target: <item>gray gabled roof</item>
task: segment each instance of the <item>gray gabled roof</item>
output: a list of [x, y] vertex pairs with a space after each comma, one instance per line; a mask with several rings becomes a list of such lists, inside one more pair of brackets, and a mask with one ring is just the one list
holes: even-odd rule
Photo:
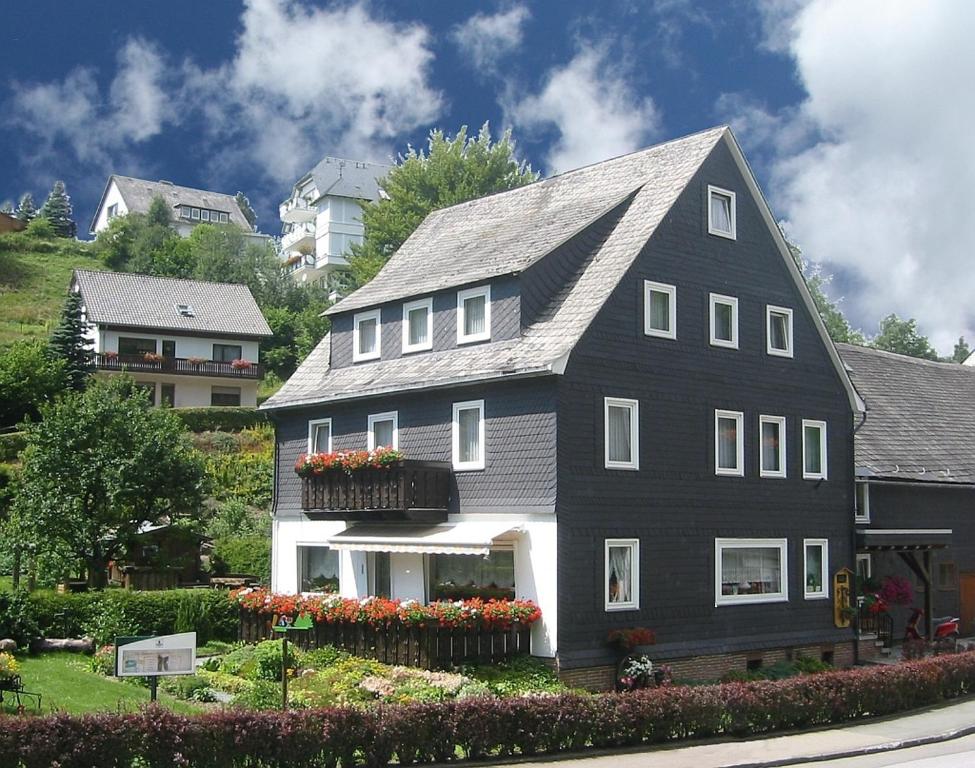
[[380, 195], [379, 181], [391, 170], [392, 166], [376, 163], [338, 158], [326, 156], [295, 186], [299, 187], [308, 177], [313, 180], [320, 196], [333, 196], [372, 201], [379, 199]]
[[228, 213], [229, 221], [249, 233], [253, 230], [236, 201], [233, 195], [180, 186], [164, 181], [152, 181], [113, 174], [109, 178], [98, 206], [89, 231], [93, 233], [95, 224], [111, 183], [115, 182], [129, 212], [147, 213], [154, 197], [163, 197], [171, 209], [178, 205], [185, 205]]
[[[168, 330], [213, 335], [258, 337], [271, 335], [271, 330], [247, 286], [125, 273], [75, 270], [71, 284], [81, 292], [89, 322], [101, 325]], [[176, 305], [190, 305], [193, 317], [181, 315]]]
[[838, 348], [853, 381], [867, 405], [866, 418], [855, 434], [856, 467], [860, 474], [886, 479], [925, 481], [944, 483], [975, 483], [975, 369], [964, 365], [928, 361], [859, 346], [839, 344]]

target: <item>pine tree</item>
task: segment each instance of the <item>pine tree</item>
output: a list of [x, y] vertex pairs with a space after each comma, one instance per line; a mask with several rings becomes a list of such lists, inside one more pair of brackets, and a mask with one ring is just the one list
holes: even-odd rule
[[966, 359], [970, 356], [972, 351], [964, 336], [961, 336], [954, 347], [953, 354], [949, 360], [958, 363], [964, 363]]
[[65, 378], [69, 388], [78, 391], [84, 390], [89, 376], [94, 367], [94, 354], [92, 350], [92, 342], [86, 335], [86, 325], [82, 317], [82, 298], [79, 292], [71, 292], [65, 302], [59, 323], [51, 335], [50, 346], [54, 356], [65, 361]]
[[252, 228], [256, 228], [257, 216], [252, 207], [247, 197], [242, 192], [238, 191], [235, 196], [235, 200], [244, 216]]
[[13, 205], [11, 201], [7, 200], [3, 204], [0, 208], [0, 212], [5, 213], [9, 215], [14, 215], [14, 209]]
[[33, 220], [38, 214], [33, 198], [31, 193], [25, 193], [21, 198], [19, 203], [14, 213], [17, 218], [27, 223]]
[[77, 226], [72, 218], [73, 214], [70, 198], [66, 192], [64, 182], [58, 179], [54, 184], [50, 194], [41, 209], [39, 215], [49, 220], [57, 236], [68, 238], [75, 238]]

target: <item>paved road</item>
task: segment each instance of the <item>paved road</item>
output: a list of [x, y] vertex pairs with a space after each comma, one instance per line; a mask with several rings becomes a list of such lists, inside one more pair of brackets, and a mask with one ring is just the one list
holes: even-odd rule
[[969, 736], [944, 742], [879, 754], [824, 762], [804, 763], [803, 768], [967, 768], [975, 765], [975, 736]]

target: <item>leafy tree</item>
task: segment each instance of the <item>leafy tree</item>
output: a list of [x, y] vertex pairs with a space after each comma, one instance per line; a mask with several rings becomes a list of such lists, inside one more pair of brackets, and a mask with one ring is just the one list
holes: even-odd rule
[[14, 213], [17, 218], [28, 223], [38, 215], [38, 212], [31, 193], [25, 193], [21, 198]]
[[14, 513], [23, 540], [38, 553], [69, 552], [86, 565], [90, 585], [104, 587], [108, 561], [114, 558], [145, 524], [160, 524], [197, 515], [203, 498], [204, 468], [201, 456], [191, 447], [180, 420], [171, 410], [151, 407], [145, 393], [129, 378], [123, 375], [94, 383], [82, 393], [71, 393], [41, 408], [42, 421], [29, 425]]
[[71, 292], [66, 299], [58, 326], [54, 330], [50, 339], [50, 347], [54, 357], [63, 362], [66, 383], [69, 388], [78, 391], [83, 390], [94, 365], [93, 343], [87, 335], [87, 326], [82, 316], [82, 299], [79, 292]]
[[939, 360], [938, 355], [927, 338], [918, 331], [916, 319], [903, 320], [895, 314], [890, 314], [880, 322], [880, 332], [870, 341], [870, 345], [878, 349], [928, 360]]
[[40, 211], [39, 215], [49, 220], [57, 236], [67, 238], [75, 238], [77, 228], [73, 218], [73, 209], [63, 181], [59, 180], [54, 183], [50, 193]]
[[807, 260], [803, 255], [800, 247], [786, 238], [786, 242], [804, 280], [829, 336], [835, 342], [855, 344], [863, 344], [865, 340], [863, 334], [851, 326], [844, 316], [837, 303], [830, 300], [826, 292], [826, 288], [832, 280], [832, 276], [822, 274], [822, 265]]
[[363, 206], [364, 243], [351, 245], [350, 266], [357, 284], [362, 285], [370, 280], [431, 211], [497, 192], [519, 187], [537, 180], [539, 175], [515, 159], [515, 146], [509, 130], [498, 141], [492, 143], [489, 125], [485, 122], [476, 138], [468, 138], [466, 125], [451, 139], [439, 130], [431, 131], [426, 152], [411, 147], [381, 183], [387, 196]]
[[971, 354], [971, 348], [963, 336], [961, 336], [955, 346], [950, 361], [957, 363], [963, 363]]
[[238, 191], [235, 196], [235, 200], [252, 229], [256, 229], [257, 216], [250, 203], [248, 198], [240, 191]]
[[37, 418], [41, 404], [50, 403], [65, 387], [65, 364], [63, 360], [56, 359], [43, 341], [31, 339], [16, 341], [0, 350], [0, 427], [8, 427], [16, 424], [26, 417]]
[[57, 236], [49, 220], [40, 215], [30, 221], [25, 230], [25, 234], [30, 238], [37, 240], [42, 239], [49, 240]]

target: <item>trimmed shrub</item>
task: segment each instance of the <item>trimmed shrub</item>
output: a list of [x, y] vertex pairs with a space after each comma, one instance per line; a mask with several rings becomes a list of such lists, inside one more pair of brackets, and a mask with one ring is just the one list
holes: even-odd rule
[[26, 445], [26, 432], [9, 432], [0, 435], [0, 461], [14, 461]]
[[251, 427], [269, 424], [267, 414], [251, 407], [210, 406], [212, 407], [182, 408], [174, 409], [174, 413], [182, 420], [188, 430], [192, 432], [221, 431], [236, 432]]
[[255, 576], [264, 584], [270, 583], [271, 551], [271, 539], [267, 536], [223, 537], [214, 541], [212, 560], [213, 572], [218, 575], [233, 574], [242, 574]]
[[25, 590], [18, 590], [14, 593], [0, 592], [0, 639], [13, 639], [19, 647], [27, 647], [31, 641], [41, 636], [40, 628], [33, 611], [28, 594]]

